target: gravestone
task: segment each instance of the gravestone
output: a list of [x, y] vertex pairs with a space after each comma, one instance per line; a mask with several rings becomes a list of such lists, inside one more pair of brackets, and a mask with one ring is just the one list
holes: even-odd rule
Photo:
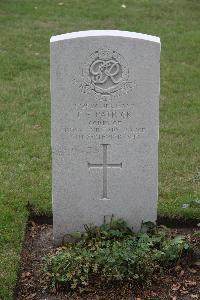
[[53, 226], [55, 243], [60, 243], [64, 235], [73, 231], [82, 231], [84, 224], [102, 224], [104, 220], [109, 220], [112, 216], [125, 219], [133, 230], [139, 231], [142, 221], [156, 221], [157, 211], [157, 189], [159, 121], [159, 100], [160, 38], [138, 33], [102, 30], [71, 33], [51, 37], [50, 47], [51, 53], [51, 87], [52, 109], [52, 159], [53, 169], [52, 173], [53, 199]]

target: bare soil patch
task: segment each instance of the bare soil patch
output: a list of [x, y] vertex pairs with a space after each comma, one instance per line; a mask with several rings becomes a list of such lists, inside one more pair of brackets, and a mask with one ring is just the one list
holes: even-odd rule
[[195, 228], [173, 228], [172, 231], [186, 235], [189, 242], [193, 244], [194, 248], [194, 253], [187, 256], [180, 260], [175, 267], [164, 270], [160, 273], [154, 274], [150, 283], [139, 284], [134, 282], [127, 282], [107, 284], [103, 286], [99, 283], [98, 278], [94, 278], [92, 284], [88, 287], [88, 291], [81, 294], [68, 291], [58, 291], [49, 288], [45, 278], [41, 271], [41, 265], [42, 257], [50, 252], [54, 247], [53, 243], [52, 224], [38, 224], [33, 221], [29, 221], [27, 228], [21, 256], [21, 267], [19, 272], [15, 295], [15, 300], [27, 299], [32, 300], [62, 300], [67, 299], [74, 300], [76, 299], [99, 300], [103, 299], [108, 300], [141, 300], [145, 299], [156, 300], [168, 299], [177, 300], [181, 300], [200, 299], [200, 244], [199, 239], [193, 237], [192, 234]]

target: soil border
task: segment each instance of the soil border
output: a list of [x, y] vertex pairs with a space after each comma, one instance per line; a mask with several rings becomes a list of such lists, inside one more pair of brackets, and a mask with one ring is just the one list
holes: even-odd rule
[[[34, 212], [29, 208], [29, 216], [26, 224], [23, 238], [22, 242], [22, 246], [20, 256], [19, 266], [17, 271], [16, 282], [16, 283], [13, 290], [13, 300], [17, 298], [18, 293], [20, 284], [21, 267], [22, 259], [22, 252], [25, 245], [25, 241], [27, 233], [29, 230], [31, 226], [31, 222], [33, 222], [39, 225], [47, 224], [52, 226], [53, 222], [53, 215], [51, 214], [37, 214]], [[157, 221], [157, 225], [164, 225], [168, 227], [175, 228], [186, 228], [184, 227], [190, 228], [194, 228], [194, 229], [198, 228], [197, 224], [200, 223], [200, 219], [188, 219], [181, 217], [183, 218], [173, 218], [161, 216], [158, 216]]]
[[[200, 219], [189, 219], [182, 217], [177, 218], [173, 217], [162, 216], [158, 216], [157, 221], [157, 225], [164, 225], [168, 227], [175, 228], [183, 227], [187, 227], [192, 228], [190, 227], [198, 228], [197, 224], [200, 223]], [[29, 216], [28, 221], [33, 221], [39, 225], [46, 224], [52, 225], [53, 223], [53, 215], [51, 214], [35, 214], [34, 212], [30, 212]]]

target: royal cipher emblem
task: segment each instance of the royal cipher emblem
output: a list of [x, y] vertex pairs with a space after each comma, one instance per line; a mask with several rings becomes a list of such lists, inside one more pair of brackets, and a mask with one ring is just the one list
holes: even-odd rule
[[113, 50], [109, 49], [99, 49], [91, 54], [84, 65], [82, 72], [82, 79], [83, 79], [82, 83], [81, 88], [84, 93], [88, 93], [91, 91], [101, 95], [111, 95], [120, 90], [125, 89], [126, 91], [126, 85], [128, 81], [129, 73], [128, 66], [125, 60], [122, 55]]

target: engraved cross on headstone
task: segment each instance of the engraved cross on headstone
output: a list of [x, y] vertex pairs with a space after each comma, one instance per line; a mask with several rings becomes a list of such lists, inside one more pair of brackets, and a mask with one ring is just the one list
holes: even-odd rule
[[101, 201], [102, 200], [109, 200], [108, 196], [107, 195], [107, 168], [122, 168], [122, 163], [116, 164], [108, 164], [107, 161], [107, 146], [110, 144], [102, 144], [103, 148], [103, 163], [101, 164], [93, 164], [88, 162], [88, 167], [91, 168], [102, 168], [103, 170], [103, 193]]

